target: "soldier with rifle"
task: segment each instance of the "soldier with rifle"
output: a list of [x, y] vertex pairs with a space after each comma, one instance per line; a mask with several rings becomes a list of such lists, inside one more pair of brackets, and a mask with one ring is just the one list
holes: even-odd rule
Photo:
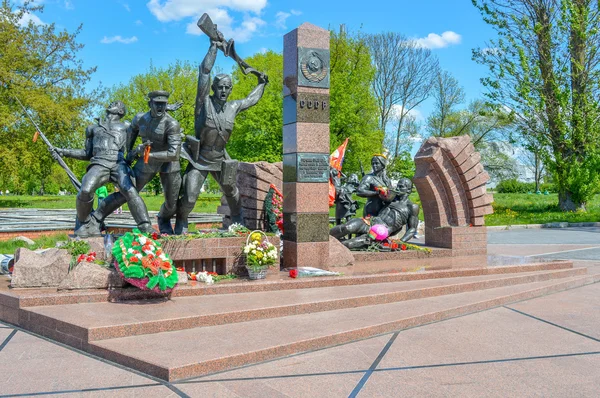
[[92, 219], [90, 215], [93, 205], [95, 190], [109, 182], [113, 182], [119, 189], [123, 197], [127, 202], [138, 227], [143, 232], [151, 232], [152, 228], [146, 206], [132, 182], [130, 176], [131, 171], [124, 157], [124, 152], [127, 141], [127, 125], [120, 120], [126, 113], [125, 105], [120, 101], [114, 101], [107, 107], [105, 119], [97, 119], [97, 123], [88, 127], [86, 131], [85, 149], [67, 149], [50, 147], [50, 151], [55, 160], [59, 160], [61, 156], [90, 161], [89, 165], [80, 185], [76, 203], [77, 216], [79, 226], [74, 233], [81, 238], [91, 236], [88, 225]]
[[[175, 233], [179, 234], [187, 232], [189, 214], [193, 208], [206, 177], [210, 173], [219, 184], [230, 208], [232, 222], [243, 223], [239, 192], [236, 186], [237, 161], [231, 159], [225, 149], [233, 128], [236, 115], [256, 104], [262, 96], [268, 80], [266, 75], [255, 70], [238, 57], [235, 51], [233, 40], [226, 42], [222, 34], [211, 21], [206, 13], [199, 19], [198, 26], [210, 37], [210, 47], [199, 69], [198, 86], [195, 107], [195, 137], [187, 136], [182, 151], [182, 157], [188, 160], [189, 164], [184, 174], [182, 191], [177, 203]], [[244, 100], [227, 101], [232, 89], [232, 77], [225, 74], [217, 74], [211, 83], [210, 74], [216, 59], [218, 49], [222, 50], [225, 55], [230, 56], [239, 64], [245, 74], [252, 73], [258, 77], [258, 84]], [[213, 94], [209, 95], [212, 87]]]
[[[129, 132], [127, 162], [131, 163], [143, 154], [143, 158], [137, 161], [132, 170], [137, 190], [140, 191], [159, 172], [164, 194], [164, 202], [157, 217], [160, 233], [172, 234], [173, 230], [170, 221], [176, 210], [176, 203], [181, 183], [179, 156], [181, 147], [181, 129], [179, 123], [166, 112], [177, 108], [168, 106], [169, 93], [164, 91], [154, 91], [148, 94], [150, 111], [145, 113], [140, 113], [135, 116], [128, 130]], [[104, 219], [128, 200], [122, 192], [115, 192], [107, 197], [92, 214], [90, 220], [84, 227], [89, 236], [100, 235], [100, 226]], [[135, 142], [139, 135], [143, 142], [134, 148]]]

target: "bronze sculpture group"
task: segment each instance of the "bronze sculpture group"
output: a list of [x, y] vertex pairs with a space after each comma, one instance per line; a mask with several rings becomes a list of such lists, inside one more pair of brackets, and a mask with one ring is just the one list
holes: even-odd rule
[[[231, 211], [233, 222], [242, 222], [239, 193], [236, 186], [237, 161], [231, 159], [225, 149], [234, 125], [236, 115], [256, 104], [262, 96], [268, 80], [266, 75], [255, 70], [237, 56], [233, 40], [227, 41], [205, 13], [197, 25], [210, 37], [210, 48], [199, 70], [198, 87], [195, 108], [195, 136], [187, 136], [183, 146], [181, 125], [167, 112], [178, 108], [168, 104], [169, 93], [165, 91], [154, 91], [148, 94], [149, 112], [137, 114], [130, 125], [120, 120], [125, 114], [125, 105], [119, 101], [111, 103], [106, 110], [106, 117], [87, 129], [85, 149], [80, 150], [49, 147], [54, 158], [63, 156], [91, 161], [77, 196], [77, 227], [75, 234], [80, 237], [99, 236], [104, 219], [115, 210], [127, 202], [138, 227], [142, 232], [151, 232], [152, 228], [146, 206], [138, 193], [159, 172], [164, 195], [164, 200], [157, 218], [160, 232], [164, 234], [186, 233], [189, 214], [193, 208], [205, 179], [209, 172], [220, 185]], [[218, 49], [238, 62], [244, 73], [254, 73], [258, 79], [258, 85], [247, 98], [235, 101], [227, 101], [232, 89], [232, 76], [221, 74], [215, 76], [211, 85], [210, 74], [215, 61]], [[112, 182], [120, 189], [103, 200], [96, 210], [92, 211], [95, 190], [108, 182]], [[182, 179], [180, 172], [180, 156], [189, 162]], [[143, 143], [135, 146], [138, 136]], [[175, 216], [175, 229], [170, 220]]]
[[411, 180], [407, 178], [400, 178], [395, 187], [391, 187], [391, 181], [385, 171], [387, 164], [387, 158], [383, 155], [373, 155], [371, 163], [372, 167], [372, 173], [365, 175], [360, 182], [356, 190], [356, 195], [367, 198], [363, 211], [363, 217], [349, 219], [344, 224], [339, 223], [330, 230], [330, 235], [338, 239], [348, 248], [356, 250], [365, 249], [373, 245], [374, 239], [369, 233], [372, 226], [381, 225], [387, 229], [389, 236], [397, 235], [405, 225], [407, 229], [400, 240], [406, 242], [414, 237], [417, 232], [418, 222], [419, 206], [413, 203], [409, 198], [413, 185]]
[[[237, 114], [257, 104], [261, 98], [268, 80], [266, 75], [252, 68], [237, 56], [233, 40], [227, 41], [205, 13], [197, 24], [210, 39], [209, 49], [200, 66], [195, 106], [194, 135], [185, 135], [177, 121], [169, 113], [182, 105], [168, 105], [169, 92], [153, 91], [148, 94], [149, 111], [137, 114], [130, 124], [121, 120], [126, 112], [125, 105], [119, 101], [112, 102], [106, 109], [106, 116], [86, 129], [85, 149], [65, 149], [50, 147], [52, 155], [58, 160], [63, 156], [90, 161], [77, 196], [77, 237], [100, 236], [102, 223], [108, 215], [127, 202], [132, 215], [140, 231], [149, 233], [153, 230], [146, 206], [139, 193], [152, 178], [159, 174], [165, 200], [157, 216], [159, 231], [163, 234], [181, 234], [187, 232], [188, 217], [194, 206], [206, 177], [210, 174], [219, 184], [229, 207], [232, 221], [243, 224], [239, 191], [236, 186], [237, 160], [231, 159], [226, 150]], [[386, 173], [387, 160], [385, 155], [374, 155], [371, 162], [372, 172], [359, 180], [355, 174], [349, 176], [342, 185], [340, 172], [333, 169], [331, 176], [336, 193], [336, 225], [329, 233], [351, 249], [362, 249], [372, 246], [373, 239], [369, 233], [372, 225], [383, 225], [391, 235], [398, 234], [406, 224], [406, 229], [402, 241], [410, 240], [417, 232], [419, 206], [412, 203], [408, 197], [412, 189], [412, 181], [402, 177], [394, 188]], [[218, 74], [211, 79], [211, 73], [219, 50], [235, 60], [245, 74], [254, 73], [259, 83], [245, 99], [228, 101], [232, 88], [232, 77], [225, 74]], [[103, 200], [95, 211], [92, 207], [95, 190], [111, 181], [119, 190]], [[352, 198], [353, 194], [367, 199], [362, 218], [354, 218], [359, 204]], [[188, 161], [188, 166], [181, 178], [179, 157]], [[142, 143], [136, 145], [139, 137]]]

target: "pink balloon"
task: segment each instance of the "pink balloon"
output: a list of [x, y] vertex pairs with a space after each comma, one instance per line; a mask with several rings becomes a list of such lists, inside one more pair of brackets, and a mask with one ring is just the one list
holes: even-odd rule
[[370, 237], [378, 241], [382, 241], [386, 239], [389, 235], [389, 233], [388, 228], [384, 225], [378, 224], [372, 226], [369, 232]]

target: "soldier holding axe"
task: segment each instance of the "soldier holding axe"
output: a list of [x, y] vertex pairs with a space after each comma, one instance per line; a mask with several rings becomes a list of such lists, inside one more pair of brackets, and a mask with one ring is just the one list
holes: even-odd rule
[[[268, 80], [266, 75], [255, 70], [242, 60], [236, 53], [233, 40], [226, 41], [213, 23], [208, 15], [204, 14], [197, 23], [200, 29], [210, 37], [210, 47], [199, 69], [198, 86], [195, 108], [195, 137], [187, 136], [180, 155], [189, 161], [183, 180], [182, 190], [177, 205], [175, 233], [180, 234], [187, 231], [189, 213], [193, 208], [206, 177], [210, 173], [220, 185], [230, 209], [232, 221], [242, 223], [241, 206], [239, 192], [236, 186], [237, 161], [230, 158], [226, 151], [225, 147], [230, 137], [237, 114], [256, 104], [262, 96]], [[218, 49], [236, 61], [245, 74], [251, 73], [257, 76], [258, 84], [246, 98], [239, 100], [227, 101], [232, 89], [232, 77], [226, 74], [217, 74], [211, 84], [210, 74], [215, 62]], [[213, 94], [209, 95], [212, 87]]]

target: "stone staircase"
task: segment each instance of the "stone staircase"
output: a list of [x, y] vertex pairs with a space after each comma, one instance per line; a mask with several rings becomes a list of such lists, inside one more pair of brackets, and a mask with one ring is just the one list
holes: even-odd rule
[[38, 334], [168, 381], [198, 376], [298, 353], [332, 346], [467, 314], [600, 281], [600, 275], [589, 275], [586, 268], [574, 268], [571, 261], [556, 261], [515, 266], [498, 266], [450, 270], [316, 278], [292, 280], [283, 276], [264, 281], [240, 281], [211, 286], [191, 285], [177, 289], [170, 300], [133, 300], [107, 302], [106, 292], [84, 292], [72, 293], [17, 291], [0, 291], [0, 318]]

